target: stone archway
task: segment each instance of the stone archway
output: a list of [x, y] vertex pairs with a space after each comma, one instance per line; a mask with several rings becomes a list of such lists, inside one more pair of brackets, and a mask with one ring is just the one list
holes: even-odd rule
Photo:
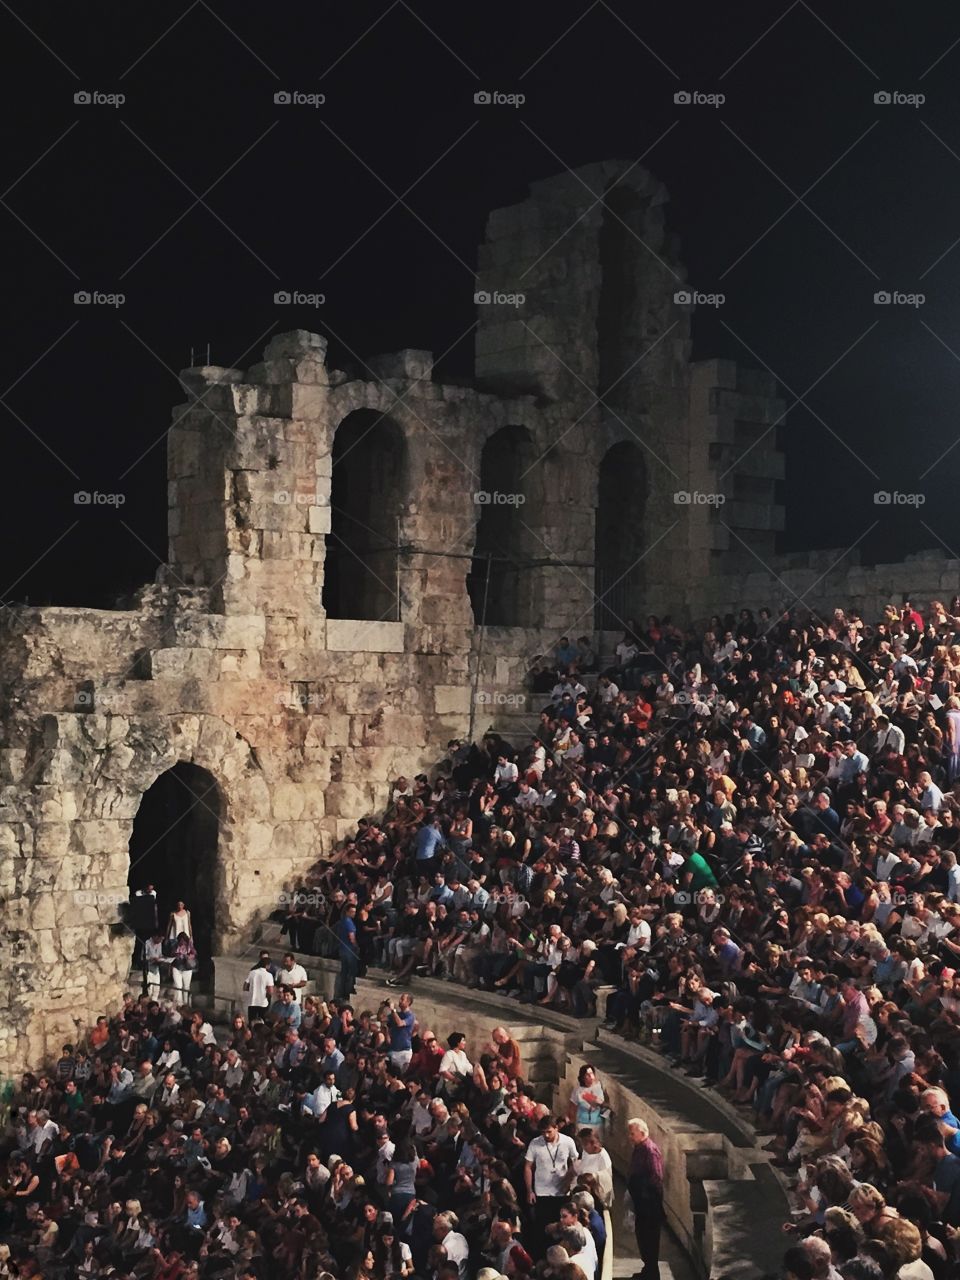
[[357, 409], [347, 415], [336, 429], [332, 448], [331, 525], [327, 538], [322, 601], [328, 617], [338, 619], [400, 621], [398, 521], [402, 513], [406, 485], [407, 451], [403, 432], [389, 416], [371, 409]]
[[189, 908], [201, 971], [207, 970], [213, 950], [219, 884], [222, 878], [219, 857], [220, 824], [223, 802], [216, 780], [208, 770], [183, 760], [162, 773], [143, 795], [132, 825], [128, 881], [131, 897], [131, 923], [139, 937], [145, 933], [147, 912], [138, 912], [137, 891], [153, 886], [158, 928], [166, 934], [169, 917], [179, 900]]
[[526, 508], [531, 485], [529, 475], [539, 460], [533, 436], [526, 427], [510, 425], [499, 429], [486, 442], [481, 453], [479, 490], [473, 495], [478, 512], [473, 558], [467, 584], [475, 624], [518, 627], [532, 625], [535, 608], [533, 561], [538, 548], [530, 524], [537, 516]]

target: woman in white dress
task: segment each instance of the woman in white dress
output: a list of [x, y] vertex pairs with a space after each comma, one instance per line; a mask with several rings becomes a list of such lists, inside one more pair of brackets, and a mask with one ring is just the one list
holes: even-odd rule
[[191, 914], [182, 900], [178, 900], [175, 908], [170, 914], [166, 937], [176, 939], [182, 933], [186, 934], [188, 938], [193, 939]]

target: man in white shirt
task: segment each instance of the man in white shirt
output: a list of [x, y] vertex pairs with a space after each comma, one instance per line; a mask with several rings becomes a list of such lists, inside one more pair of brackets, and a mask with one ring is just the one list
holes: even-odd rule
[[305, 1096], [302, 1102], [302, 1108], [304, 1112], [319, 1117], [323, 1115], [332, 1103], [339, 1100], [342, 1096], [335, 1083], [336, 1075], [334, 1071], [329, 1070], [324, 1073], [323, 1080], [312, 1093]]
[[537, 790], [532, 787], [528, 782], [522, 781], [517, 795], [514, 800], [514, 804], [518, 809], [523, 810], [531, 809], [541, 803], [541, 798]]
[[433, 1222], [434, 1240], [443, 1247], [447, 1262], [456, 1263], [460, 1280], [466, 1280], [469, 1248], [466, 1238], [454, 1229], [455, 1215], [451, 1213], [440, 1213], [435, 1216]]
[[274, 983], [272, 975], [268, 967], [268, 960], [262, 957], [257, 964], [248, 974], [243, 986], [243, 991], [247, 993], [248, 1013], [248, 1024], [256, 1018], [263, 1019], [273, 997]]
[[878, 717], [877, 722], [878, 735], [877, 742], [877, 754], [891, 748], [898, 756], [903, 754], [905, 749], [905, 734], [898, 726], [891, 724], [887, 717]]
[[283, 958], [282, 967], [277, 979], [278, 986], [291, 990], [295, 1001], [299, 1002], [302, 990], [307, 985], [308, 977], [305, 968], [296, 961], [293, 953], [287, 953]]
[[620, 689], [609, 677], [601, 676], [598, 682], [597, 689], [597, 694], [603, 707], [609, 707], [615, 702], [619, 695]]
[[878, 856], [875, 869], [875, 876], [878, 881], [889, 881], [892, 872], [899, 865], [900, 860], [893, 848], [882, 848]]
[[539, 1122], [539, 1136], [528, 1145], [525, 1157], [524, 1173], [527, 1201], [533, 1208], [535, 1254], [542, 1252], [547, 1226], [558, 1219], [560, 1206], [569, 1183], [578, 1152], [573, 1139], [560, 1133], [556, 1118], [547, 1115]]
[[498, 791], [506, 789], [516, 783], [518, 778], [518, 769], [516, 764], [507, 760], [506, 755], [499, 755], [494, 777], [494, 785]]

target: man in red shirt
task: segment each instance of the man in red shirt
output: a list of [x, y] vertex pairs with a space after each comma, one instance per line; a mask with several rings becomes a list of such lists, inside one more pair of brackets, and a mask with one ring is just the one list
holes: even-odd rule
[[422, 1034], [419, 1049], [413, 1056], [405, 1074], [407, 1078], [427, 1082], [436, 1081], [444, 1051], [432, 1030], [425, 1029]]

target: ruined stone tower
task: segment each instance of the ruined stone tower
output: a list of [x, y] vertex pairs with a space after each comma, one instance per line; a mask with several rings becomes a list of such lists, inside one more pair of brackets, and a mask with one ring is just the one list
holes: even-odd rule
[[[590, 634], [607, 646], [628, 619], [650, 610], [688, 613], [709, 591], [737, 594], [736, 537], [773, 554], [772, 536], [782, 517], [773, 493], [783, 467], [772, 426], [784, 410], [769, 379], [720, 360], [692, 365], [684, 273], [664, 223], [665, 192], [649, 173], [608, 162], [534, 185], [527, 201], [491, 215], [477, 275], [476, 380], [472, 387], [435, 382], [430, 352], [408, 350], [371, 359], [357, 370], [331, 368], [323, 337], [300, 331], [276, 336], [250, 370], [202, 367], [181, 375], [188, 401], [175, 409], [169, 437], [169, 558], [130, 610], [24, 608], [5, 615], [0, 670], [5, 695], [0, 760], [0, 919], [5, 982], [0, 999], [0, 1070], [35, 1063], [120, 999], [132, 951], [119, 914], [130, 889], [152, 879], [188, 900], [210, 949], [241, 951], [292, 878], [386, 798], [389, 779], [433, 765], [449, 740], [506, 717], [517, 738], [535, 726], [538, 708], [526, 702], [526, 670], [563, 635]], [[138, 834], [136, 818], [150, 805], [156, 812], [150, 848]], [[723, 507], [676, 500], [690, 492], [725, 495]]]

